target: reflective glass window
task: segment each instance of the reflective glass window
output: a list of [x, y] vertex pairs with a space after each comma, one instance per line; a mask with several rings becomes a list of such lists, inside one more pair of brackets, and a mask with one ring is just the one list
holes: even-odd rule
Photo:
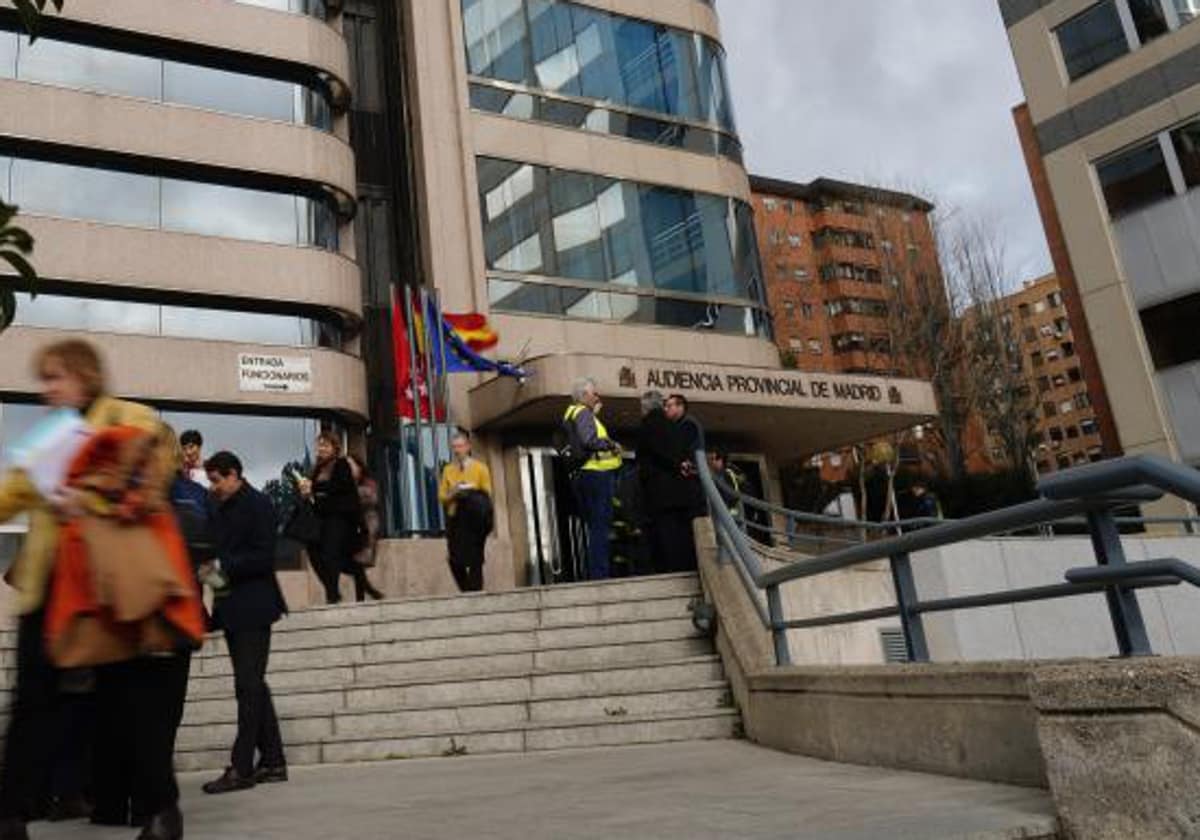
[[1200, 343], [1196, 339], [1196, 326], [1200, 321], [1200, 293], [1193, 294], [1144, 310], [1140, 314], [1144, 332], [1156, 370], [1161, 370], [1200, 361]]
[[1194, 122], [1177, 129], [1171, 133], [1172, 143], [1177, 154], [1186, 185], [1190, 188], [1200, 186], [1200, 122]]
[[332, 128], [332, 110], [327, 91], [321, 86], [309, 86], [281, 80], [232, 72], [43, 37], [31, 44], [26, 36], [0, 30], [0, 76], [28, 81], [199, 107], [222, 112], [304, 124], [328, 130]]
[[1055, 31], [1069, 79], [1074, 80], [1112, 61], [1128, 52], [1129, 47], [1114, 0], [1103, 0], [1060, 26]]
[[304, 14], [324, 20], [328, 16], [327, 6], [325, 0], [236, 0], [236, 2], [273, 9], [280, 11]]
[[303, 417], [275, 417], [215, 414], [194, 412], [164, 411], [160, 416], [178, 432], [194, 429], [200, 432], [204, 441], [204, 452], [206, 456], [222, 450], [233, 451], [243, 463], [245, 476], [255, 488], [264, 489], [269, 482], [280, 479], [283, 469], [292, 462], [303, 461], [313, 450], [315, 438], [321, 429], [320, 420]]
[[735, 131], [721, 47], [700, 34], [560, 0], [462, 0], [468, 66], [472, 75], [669, 115], [706, 122], [731, 132]]
[[1161, 146], [1156, 138], [1149, 142], [1098, 164], [1097, 170], [1110, 215], [1114, 219], [1145, 206], [1172, 196], [1174, 191]]
[[32, 298], [26, 293], [18, 293], [17, 326], [172, 337], [298, 347], [341, 347], [341, 335], [336, 325], [301, 316], [167, 305], [152, 303], [79, 297], [44, 293]]
[[759, 259], [753, 225], [753, 211], [748, 205], [723, 197], [490, 158], [477, 159], [488, 269], [698, 294], [761, 300]]
[[17, 158], [0, 158], [0, 186], [6, 186], [11, 201], [29, 213], [289, 245], [311, 245], [331, 250], [338, 248], [338, 224], [334, 209], [327, 203], [303, 196], [243, 188]]
[[75, 166], [16, 158], [11, 163], [11, 201], [19, 206], [23, 211], [63, 217], [148, 227], [159, 227], [160, 183], [158, 178], [116, 171]]
[[1173, 0], [1176, 11], [1180, 20], [1181, 24], [1186, 24], [1200, 17], [1200, 0]]

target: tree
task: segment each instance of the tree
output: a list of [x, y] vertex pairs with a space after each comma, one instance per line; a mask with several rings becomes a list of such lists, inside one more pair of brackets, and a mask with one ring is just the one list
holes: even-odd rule
[[[9, 264], [16, 273], [18, 278], [15, 282], [10, 278], [0, 279], [0, 332], [7, 328], [15, 318], [17, 303], [16, 292], [27, 291], [32, 295], [36, 295], [37, 272], [27, 258], [33, 253], [34, 239], [26, 230], [12, 223], [18, 212], [17, 206], [0, 201], [0, 259]], [[42, 17], [48, 4], [61, 13], [64, 0], [12, 0], [31, 42], [37, 39]]]
[[300, 500], [300, 497], [294, 475], [308, 476], [312, 467], [310, 459], [306, 456], [305, 460], [295, 460], [284, 466], [279, 478], [266, 481], [261, 490], [271, 501], [275, 508], [280, 528], [287, 524]]

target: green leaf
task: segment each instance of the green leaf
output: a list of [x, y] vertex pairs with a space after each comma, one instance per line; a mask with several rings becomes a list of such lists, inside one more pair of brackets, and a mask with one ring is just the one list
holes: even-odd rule
[[12, 323], [15, 318], [17, 301], [14, 290], [9, 285], [0, 285], [0, 333], [7, 329]]

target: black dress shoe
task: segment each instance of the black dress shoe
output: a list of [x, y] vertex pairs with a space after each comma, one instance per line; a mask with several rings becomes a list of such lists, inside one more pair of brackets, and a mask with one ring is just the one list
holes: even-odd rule
[[143, 830], [139, 834], [136, 840], [183, 840], [183, 820], [181, 812], [177, 806], [173, 806], [150, 818]]
[[288, 770], [286, 764], [274, 766], [261, 765], [255, 770], [253, 778], [256, 784], [280, 783], [288, 781]]
[[18, 818], [8, 818], [0, 820], [0, 840], [29, 840], [29, 835], [24, 821]]
[[221, 794], [249, 789], [254, 787], [256, 782], [253, 774], [246, 776], [239, 775], [233, 767], [229, 767], [218, 779], [203, 785], [202, 790], [208, 794]]

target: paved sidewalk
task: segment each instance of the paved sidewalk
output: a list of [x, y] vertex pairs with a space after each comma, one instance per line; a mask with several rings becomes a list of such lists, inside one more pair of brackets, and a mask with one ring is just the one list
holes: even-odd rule
[[[188, 840], [423, 840], [470, 837], [494, 840], [572, 840], [738, 838], [937, 840], [960, 837], [981, 840], [1052, 837], [1054, 824], [1048, 795], [1039, 791], [819, 762], [757, 748], [744, 742], [719, 741], [573, 752], [419, 760], [293, 770], [291, 782], [218, 797], [204, 796], [198, 789], [208, 775], [183, 777]], [[35, 840], [133, 840], [136, 831], [39, 824], [30, 831]]]

